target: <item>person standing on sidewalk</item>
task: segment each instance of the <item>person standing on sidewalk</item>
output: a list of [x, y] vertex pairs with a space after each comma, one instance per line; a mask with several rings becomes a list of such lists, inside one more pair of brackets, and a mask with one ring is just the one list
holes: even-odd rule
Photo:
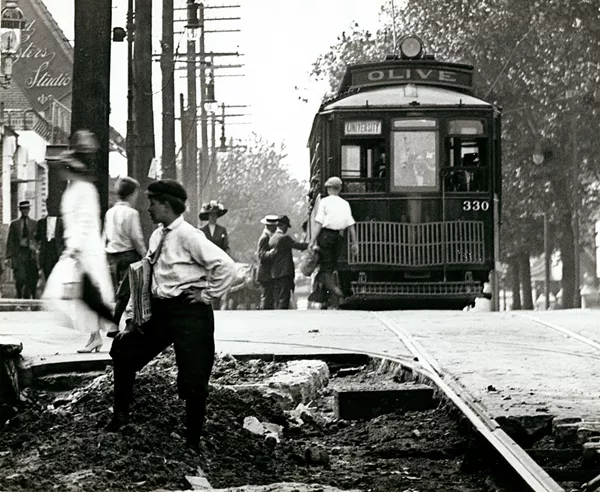
[[344, 296], [342, 291], [335, 283], [333, 274], [336, 269], [343, 242], [343, 233], [347, 228], [350, 234], [352, 255], [358, 255], [358, 245], [354, 220], [349, 203], [339, 196], [342, 188], [342, 180], [338, 177], [330, 177], [324, 184], [328, 195], [320, 200], [319, 207], [315, 217], [316, 225], [314, 234], [309, 247], [320, 252], [319, 261], [319, 279], [327, 291], [335, 297], [337, 306], [342, 301]]
[[[200, 229], [208, 239], [229, 255], [231, 254], [229, 243], [229, 240], [226, 228], [217, 223], [217, 219], [227, 213], [227, 209], [220, 203], [215, 200], [213, 200], [208, 203], [203, 203], [199, 215], [199, 219], [202, 221], [207, 221], [209, 222], [200, 228]], [[213, 301], [213, 310], [221, 310], [221, 299], [217, 299]]]
[[186, 443], [193, 449], [198, 449], [205, 418], [210, 375], [214, 360], [214, 319], [211, 301], [219, 298], [228, 290], [236, 275], [235, 263], [224, 251], [208, 240], [203, 233], [183, 219], [182, 215], [186, 208], [187, 193], [181, 184], [173, 180], [165, 179], [149, 184], [147, 192], [150, 201], [149, 212], [154, 223], [162, 225], [152, 233], [147, 255], [153, 264], [151, 280], [151, 319], [139, 328], [132, 323], [132, 300], [126, 311], [126, 329], [115, 337], [110, 353], [113, 360], [114, 374], [114, 415], [106, 430], [113, 433], [129, 421], [129, 412], [136, 373], [168, 346], [174, 344], [178, 374], [178, 391], [180, 398], [186, 401]]
[[271, 272], [271, 276], [273, 287], [274, 309], [289, 309], [291, 296], [295, 286], [295, 267], [292, 253], [292, 249], [307, 250], [307, 243], [299, 243], [286, 233], [291, 226], [290, 219], [285, 214], [278, 219], [276, 232], [272, 236], [269, 241], [269, 245], [270, 251], [266, 254], [272, 259]]
[[129, 280], [125, 279], [131, 264], [136, 262], [146, 255], [146, 249], [143, 236], [139, 212], [134, 208], [138, 198], [140, 186], [138, 180], [125, 176], [116, 183], [116, 190], [119, 200], [107, 211], [104, 221], [104, 228], [105, 248], [113, 284], [116, 290], [115, 327], [107, 333], [107, 337], [114, 337], [118, 331], [118, 324], [124, 309], [129, 299], [130, 293]]
[[9, 227], [6, 250], [5, 260], [7, 264], [12, 267], [15, 283], [17, 298], [24, 299], [35, 299], [36, 295], [36, 289], [39, 277], [37, 262], [35, 256], [36, 246], [35, 239], [36, 221], [29, 218], [30, 208], [30, 202], [26, 200], [19, 202], [20, 217], [10, 223]]
[[269, 250], [269, 242], [277, 228], [277, 222], [280, 216], [274, 215], [267, 215], [259, 222], [265, 226], [258, 242], [257, 252], [258, 262], [257, 281], [260, 286], [260, 310], [274, 310], [273, 284], [271, 276], [271, 270], [272, 260], [268, 254]]

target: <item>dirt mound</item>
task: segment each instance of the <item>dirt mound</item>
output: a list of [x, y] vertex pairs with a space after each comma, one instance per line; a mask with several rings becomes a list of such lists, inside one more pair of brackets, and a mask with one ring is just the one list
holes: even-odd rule
[[[177, 399], [175, 358], [171, 349], [150, 363], [137, 377], [130, 424], [114, 435], [101, 430], [111, 419], [112, 391], [112, 369], [82, 387], [66, 393], [42, 389], [30, 389], [17, 415], [0, 430], [0, 491], [129, 491], [178, 490], [191, 488], [185, 477], [197, 475], [200, 467], [214, 488], [281, 482], [321, 483], [334, 487], [384, 491], [433, 490], [485, 491], [481, 477], [459, 471], [466, 444], [449, 418], [440, 410], [383, 416], [368, 422], [335, 421], [331, 415], [331, 392], [327, 390], [314, 407], [322, 410], [303, 417], [303, 426], [283, 410], [277, 401], [252, 389], [234, 390], [220, 385], [243, 382], [254, 382], [277, 371], [282, 365], [258, 361], [240, 362], [230, 357], [219, 359], [216, 364], [208, 407], [207, 433], [200, 456], [186, 449], [183, 440], [184, 403]], [[251, 433], [243, 428], [244, 418], [249, 416], [283, 426], [283, 435], [280, 443]]]

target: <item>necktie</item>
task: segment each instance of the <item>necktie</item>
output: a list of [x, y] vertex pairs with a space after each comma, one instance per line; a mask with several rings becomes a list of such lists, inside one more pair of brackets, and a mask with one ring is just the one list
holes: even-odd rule
[[29, 233], [27, 225], [27, 221], [26, 218], [23, 218], [23, 224], [22, 235], [22, 239], [25, 239], [27, 247], [29, 246]]
[[163, 228], [161, 238], [157, 247], [150, 259], [150, 263], [153, 265], [156, 263], [162, 251], [164, 241], [166, 236], [170, 230], [171, 229], [165, 228]]

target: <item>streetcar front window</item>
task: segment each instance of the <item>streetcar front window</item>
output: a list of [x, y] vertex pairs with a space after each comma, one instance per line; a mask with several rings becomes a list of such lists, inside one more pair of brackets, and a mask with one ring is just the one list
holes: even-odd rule
[[445, 143], [446, 155], [446, 168], [444, 184], [446, 192], [485, 192], [489, 190], [489, 180], [487, 156], [487, 139], [484, 134], [484, 125], [482, 121], [476, 120], [454, 120], [449, 122], [448, 129], [448, 136]]
[[382, 141], [369, 139], [363, 141], [358, 144], [352, 143], [341, 145], [341, 177], [344, 182], [344, 191], [348, 193], [361, 193], [384, 192], [387, 167], [385, 149]]
[[399, 192], [408, 191], [436, 191], [438, 187], [438, 139], [437, 120], [422, 120], [403, 119], [394, 121], [394, 127], [392, 143], [392, 165], [391, 190]]

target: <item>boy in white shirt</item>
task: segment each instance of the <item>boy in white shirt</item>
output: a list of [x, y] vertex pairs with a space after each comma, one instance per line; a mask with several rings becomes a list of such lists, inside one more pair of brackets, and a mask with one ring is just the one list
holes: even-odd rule
[[354, 220], [349, 203], [339, 196], [342, 188], [342, 180], [338, 177], [330, 177], [324, 185], [329, 195], [320, 201], [315, 219], [316, 223], [315, 233], [309, 247], [319, 251], [319, 273], [320, 279], [325, 288], [336, 297], [339, 303], [343, 298], [343, 293], [333, 280], [333, 273], [336, 269], [341, 247], [343, 243], [343, 233], [345, 229], [349, 229], [352, 255], [358, 254], [358, 246]]

